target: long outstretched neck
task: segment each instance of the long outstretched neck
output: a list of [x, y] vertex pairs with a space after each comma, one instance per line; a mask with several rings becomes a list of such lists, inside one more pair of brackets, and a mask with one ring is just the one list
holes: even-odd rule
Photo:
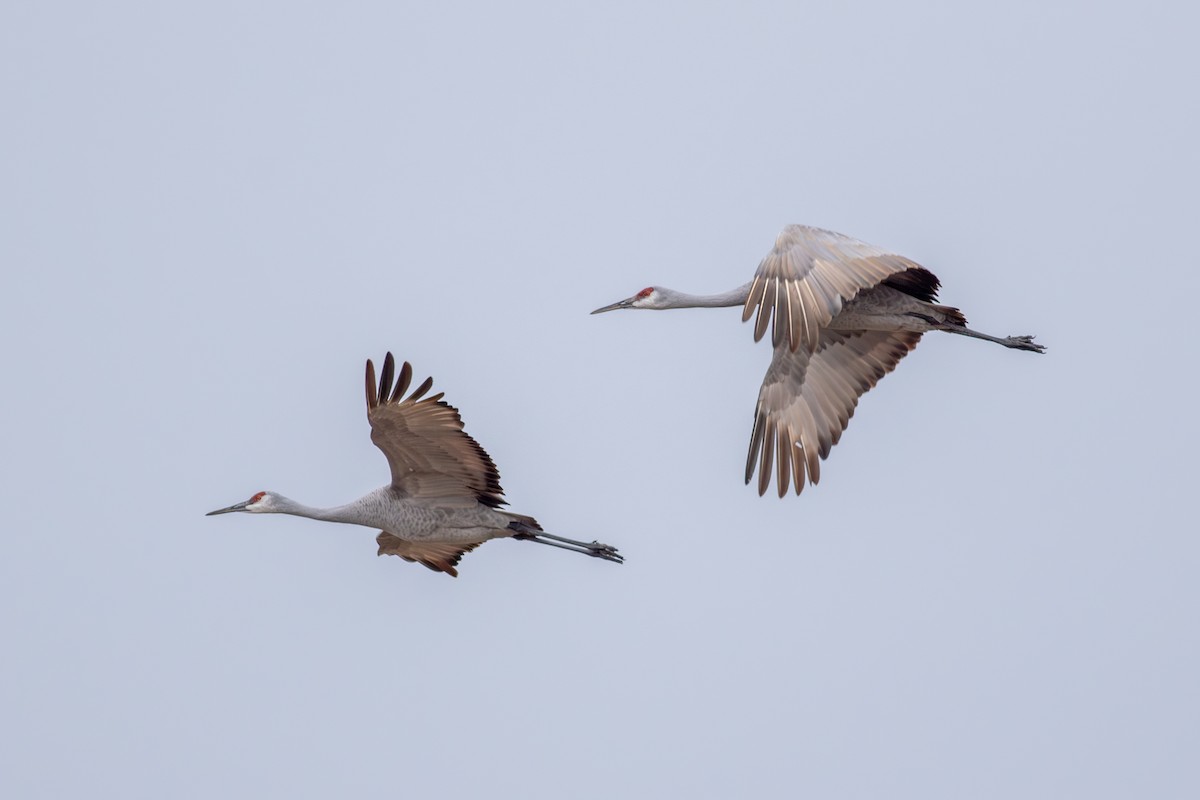
[[709, 295], [695, 295], [668, 289], [660, 290], [664, 296], [665, 303], [660, 308], [700, 308], [742, 306], [748, 297], [751, 284], [747, 283], [739, 287], [724, 293]]
[[364, 517], [361, 500], [346, 505], [328, 508], [311, 507], [285, 497], [276, 495], [275, 507], [270, 510], [274, 513], [281, 513], [318, 520], [351, 524], [371, 525], [374, 524]]

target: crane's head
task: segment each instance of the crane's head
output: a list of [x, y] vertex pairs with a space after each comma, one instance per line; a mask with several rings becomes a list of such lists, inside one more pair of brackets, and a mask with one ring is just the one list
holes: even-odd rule
[[599, 308], [590, 313], [595, 314], [620, 309], [640, 308], [651, 309], [661, 308], [665, 299], [664, 292], [660, 287], [651, 286], [645, 288], [633, 296], [604, 307]]
[[277, 495], [266, 491], [259, 491], [248, 500], [228, 507], [208, 512], [207, 516], [234, 512], [269, 513], [276, 510], [276, 502]]

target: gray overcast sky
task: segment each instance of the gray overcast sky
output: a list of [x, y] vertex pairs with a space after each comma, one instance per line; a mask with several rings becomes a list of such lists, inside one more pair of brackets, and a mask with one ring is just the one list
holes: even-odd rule
[[[0, 7], [0, 220], [4, 530], [0, 543], [0, 793], [7, 797], [646, 797], [1011, 798], [1200, 797], [1200, 669], [1194, 348], [1200, 67], [1193, 5], [1174, 3], [367, 3], [7, 3]], [[866, 398], [815, 488], [798, 498], [761, 498], [740, 480], [755, 396], [770, 354], [733, 310], [587, 315], [652, 283], [703, 293], [746, 282], [783, 224], [827, 227], [903, 252], [940, 275], [944, 299], [994, 335], [1033, 333], [1050, 349], [1044, 358], [958, 337], [932, 335]], [[387, 481], [386, 463], [369, 441], [361, 387], [363, 361], [391, 349], [437, 383], [499, 465], [512, 507], [564, 535], [613, 542], [629, 556], [624, 567], [506, 540], [465, 557], [458, 581], [374, 553], [373, 531], [280, 517], [202, 517], [266, 487], [313, 504], [341, 504]]]

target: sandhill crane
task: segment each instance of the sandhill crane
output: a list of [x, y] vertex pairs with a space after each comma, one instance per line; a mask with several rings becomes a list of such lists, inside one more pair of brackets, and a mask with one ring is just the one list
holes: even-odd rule
[[208, 516], [232, 512], [279, 513], [383, 529], [377, 536], [378, 555], [391, 554], [456, 577], [460, 557], [488, 540], [506, 537], [554, 546], [621, 564], [624, 560], [614, 547], [596, 542], [586, 543], [545, 533], [534, 518], [499, 510], [505, 503], [496, 466], [481, 446], [465, 430], [458, 410], [442, 400], [442, 393], [424, 397], [433, 385], [430, 377], [406, 398], [402, 398], [412, 379], [412, 367], [405, 361], [393, 388], [394, 360], [390, 351], [386, 356], [376, 390], [374, 364], [366, 361], [366, 400], [372, 441], [389, 460], [392, 482], [346, 505], [326, 509], [309, 507], [273, 492], [261, 491], [245, 502], [210, 512]]
[[747, 485], [759, 464], [758, 494], [766, 493], [776, 453], [779, 497], [786, 496], [790, 476], [799, 495], [806, 479], [814, 485], [820, 480], [819, 460], [825, 459], [847, 425], [859, 400], [916, 345], [925, 331], [943, 331], [991, 341], [1015, 349], [1045, 352], [1030, 336], [995, 337], [966, 328], [966, 319], [958, 309], [935, 304], [939, 281], [930, 271], [902, 256], [834, 232], [801, 225], [786, 226], [750, 282], [724, 294], [695, 296], [656, 286], [647, 287], [634, 296], [595, 310], [593, 314], [620, 309], [650, 309], [743, 306], [743, 323], [758, 311], [753, 334], [758, 342], [771, 324], [774, 355], [760, 390], [745, 471]]

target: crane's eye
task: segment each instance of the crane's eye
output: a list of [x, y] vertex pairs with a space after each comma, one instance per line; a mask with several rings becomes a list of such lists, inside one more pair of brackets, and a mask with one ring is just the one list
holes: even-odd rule
[[260, 491], [253, 496], [250, 501], [250, 504], [258, 503], [266, 495], [266, 491]]
[[639, 299], [643, 299], [649, 296], [654, 291], [653, 287], [647, 287], [637, 293], [636, 298]]

